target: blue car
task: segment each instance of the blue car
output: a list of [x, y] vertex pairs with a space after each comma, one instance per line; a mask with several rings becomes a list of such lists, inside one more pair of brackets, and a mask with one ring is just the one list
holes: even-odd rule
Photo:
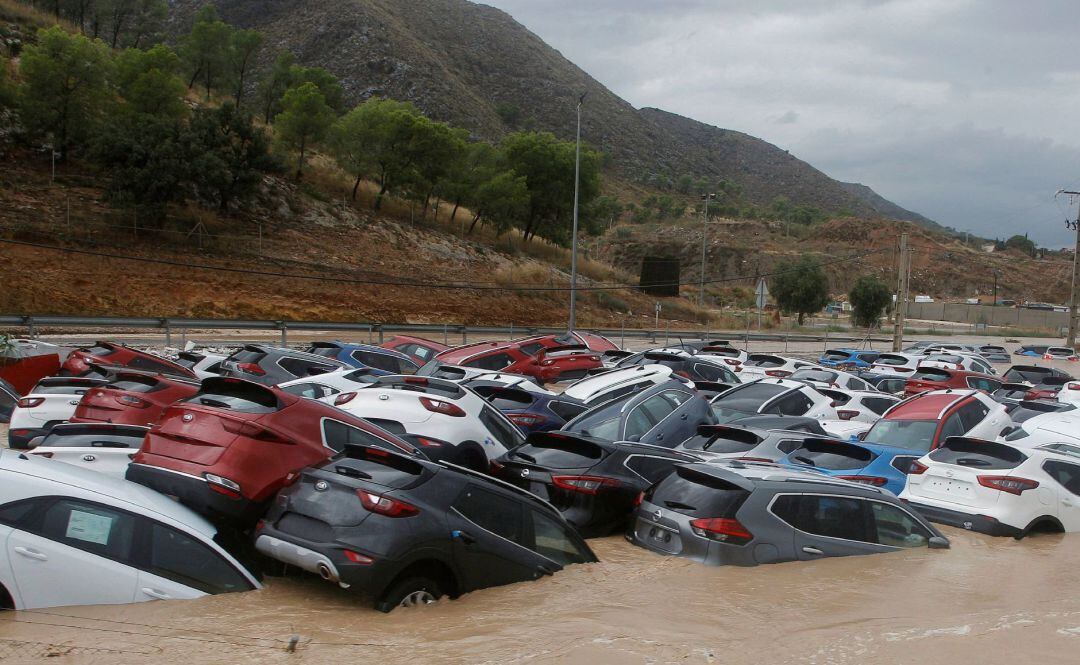
[[587, 406], [579, 400], [549, 391], [538, 392], [517, 387], [500, 385], [483, 381], [482, 379], [469, 382], [468, 386], [490, 403], [526, 434], [560, 429], [569, 421], [588, 410]]
[[823, 366], [835, 368], [841, 367], [870, 368], [880, 355], [880, 352], [870, 350], [850, 349], [828, 349], [819, 359], [817, 363]]
[[379, 376], [388, 375], [415, 374], [419, 367], [408, 355], [392, 350], [370, 345], [348, 343], [337, 341], [330, 342], [315, 342], [306, 352], [336, 360], [357, 368], [368, 369]]
[[883, 488], [897, 495], [904, 489], [908, 470], [912, 462], [922, 456], [910, 450], [861, 442], [847, 442], [824, 438], [805, 439], [800, 446], [780, 461], [784, 466], [804, 470], [810, 469], [828, 475]]

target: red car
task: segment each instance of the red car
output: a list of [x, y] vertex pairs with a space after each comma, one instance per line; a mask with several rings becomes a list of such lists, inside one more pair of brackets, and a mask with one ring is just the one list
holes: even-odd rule
[[905, 382], [905, 396], [910, 396], [930, 390], [938, 390], [950, 388], [959, 389], [975, 389], [991, 394], [1002, 386], [1002, 381], [995, 377], [983, 373], [934, 367], [919, 367]]
[[200, 387], [197, 382], [140, 372], [121, 371], [106, 385], [91, 389], [82, 396], [70, 422], [79, 423], [106, 423], [149, 426], [156, 422], [166, 407], [178, 401], [195, 395]]
[[[903, 461], [909, 462], [938, 447], [950, 437], [959, 436], [993, 440], [1007, 427], [1013, 424], [1004, 406], [981, 391], [961, 390], [936, 391], [910, 398], [890, 408], [861, 439], [868, 443], [911, 451], [913, 456]], [[900, 469], [894, 459], [893, 467]]]
[[379, 346], [383, 348], [394, 350], [409, 356], [421, 366], [434, 358], [437, 354], [452, 347], [447, 345], [416, 337], [397, 335]]
[[198, 379], [194, 372], [176, 363], [152, 354], [109, 342], [98, 342], [91, 346], [77, 349], [70, 354], [61, 367], [60, 374], [67, 376], [82, 376], [91, 370], [93, 365], [120, 366], [136, 370], [140, 370], [193, 379]]
[[563, 380], [580, 378], [588, 374], [591, 370], [603, 367], [600, 354], [583, 344], [564, 344], [570, 341], [578, 342], [580, 336], [543, 336], [505, 342], [481, 342], [454, 348], [440, 353], [434, 358], [443, 363], [528, 376], [543, 384]]
[[173, 497], [210, 519], [244, 529], [254, 525], [278, 490], [295, 481], [303, 468], [327, 460], [341, 451], [350, 442], [417, 455], [417, 448], [359, 418], [324, 403], [292, 395], [277, 388], [239, 379], [222, 377], [205, 379], [198, 393], [167, 408], [150, 431], [127, 471], [126, 478]]

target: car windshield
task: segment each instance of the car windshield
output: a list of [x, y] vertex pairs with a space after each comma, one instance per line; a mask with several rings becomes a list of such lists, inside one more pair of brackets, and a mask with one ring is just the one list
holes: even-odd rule
[[576, 419], [563, 428], [566, 432], [573, 432], [606, 440], [613, 441], [619, 439], [619, 427], [622, 409], [626, 402], [620, 398], [599, 406]]
[[927, 452], [932, 448], [934, 437], [938, 424], [936, 420], [889, 420], [883, 419], [874, 424], [865, 437], [865, 441], [870, 443], [916, 451]]

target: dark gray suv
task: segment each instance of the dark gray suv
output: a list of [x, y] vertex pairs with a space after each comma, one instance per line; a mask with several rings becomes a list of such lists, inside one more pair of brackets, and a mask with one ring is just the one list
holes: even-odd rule
[[948, 548], [949, 542], [935, 527], [888, 492], [866, 485], [833, 479], [820, 474], [791, 470], [775, 465], [732, 461], [679, 465], [671, 475], [645, 492], [626, 538], [633, 543], [659, 553], [686, 557], [711, 565], [749, 565], [895, 551], [915, 547]]
[[243, 379], [265, 385], [274, 385], [296, 379], [325, 373], [348, 367], [345, 363], [310, 353], [287, 348], [250, 344], [238, 349], [220, 363], [220, 374], [225, 377]]

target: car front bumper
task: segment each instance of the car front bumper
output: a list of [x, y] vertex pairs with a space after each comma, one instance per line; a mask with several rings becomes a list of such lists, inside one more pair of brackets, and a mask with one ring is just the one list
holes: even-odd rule
[[1023, 529], [1003, 523], [991, 516], [967, 513], [960, 511], [934, 506], [905, 499], [905, 503], [932, 522], [994, 536], [1001, 536], [1019, 538], [1023, 537]]

